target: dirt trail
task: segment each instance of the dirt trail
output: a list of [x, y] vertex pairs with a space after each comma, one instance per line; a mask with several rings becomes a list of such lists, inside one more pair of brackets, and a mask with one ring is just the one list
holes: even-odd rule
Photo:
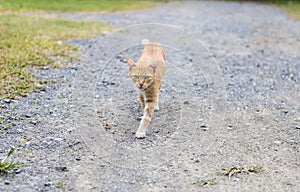
[[[78, 46], [82, 52], [82, 60], [61, 69], [39, 69], [39, 78], [50, 78], [59, 82], [50, 86], [46, 90], [33, 93], [28, 97], [10, 103], [1, 101], [1, 116], [14, 125], [12, 129], [1, 131], [0, 141], [5, 144], [0, 153], [4, 154], [6, 150], [26, 136], [32, 135], [32, 140], [22, 146], [33, 153], [20, 156], [23, 162], [26, 158], [28, 166], [14, 176], [0, 177], [0, 191], [44, 191], [59, 190], [55, 186], [59, 182], [63, 183], [65, 191], [273, 191], [296, 191], [300, 187], [299, 144], [300, 109], [299, 90], [300, 72], [299, 46], [300, 24], [287, 19], [283, 12], [273, 7], [248, 3], [236, 3], [200, 1], [198, 2], [173, 2], [156, 9], [112, 14], [63, 14], [55, 16], [82, 19], [103, 20], [109, 24], [122, 29], [118, 32], [88, 40], [68, 42]], [[123, 59], [130, 57], [136, 60], [140, 55], [142, 47], [140, 41], [144, 38], [160, 42], [164, 46], [167, 57], [167, 72], [160, 95], [160, 111], [156, 112], [149, 128], [147, 138], [140, 140], [133, 137], [138, 125], [141, 112], [135, 89], [128, 77], [127, 65]], [[257, 174], [240, 174], [229, 178], [219, 173], [222, 166], [262, 166], [264, 171]], [[216, 184], [202, 187], [200, 181], [216, 178]]]

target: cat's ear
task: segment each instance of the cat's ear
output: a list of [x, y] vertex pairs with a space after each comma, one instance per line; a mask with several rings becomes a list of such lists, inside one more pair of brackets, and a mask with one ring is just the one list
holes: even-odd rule
[[130, 58], [128, 58], [127, 61], [128, 67], [130, 68], [136, 65], [136, 63]]

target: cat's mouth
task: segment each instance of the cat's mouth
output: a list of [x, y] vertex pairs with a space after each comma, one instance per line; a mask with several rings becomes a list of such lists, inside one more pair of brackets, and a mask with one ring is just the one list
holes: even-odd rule
[[148, 87], [144, 84], [145, 85], [137, 85], [137, 88], [141, 90], [143, 90], [147, 88]]
[[138, 89], [144, 90], [143, 89], [146, 87], [138, 85]]

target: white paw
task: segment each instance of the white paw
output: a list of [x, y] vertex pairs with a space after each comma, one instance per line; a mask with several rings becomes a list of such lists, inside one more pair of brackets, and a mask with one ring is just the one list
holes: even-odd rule
[[155, 108], [154, 108], [157, 112], [159, 109], [159, 105], [155, 105]]
[[135, 136], [137, 137], [135, 138], [145, 138], [146, 137], [146, 133], [142, 132], [136, 132]]

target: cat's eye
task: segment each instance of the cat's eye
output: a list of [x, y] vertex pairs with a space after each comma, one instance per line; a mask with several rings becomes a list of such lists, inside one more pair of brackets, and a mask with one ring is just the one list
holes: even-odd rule
[[135, 79], [139, 79], [139, 76], [135, 75], [133, 75], [132, 78]]
[[145, 80], [153, 78], [150, 76], [144, 76], [144, 78]]

